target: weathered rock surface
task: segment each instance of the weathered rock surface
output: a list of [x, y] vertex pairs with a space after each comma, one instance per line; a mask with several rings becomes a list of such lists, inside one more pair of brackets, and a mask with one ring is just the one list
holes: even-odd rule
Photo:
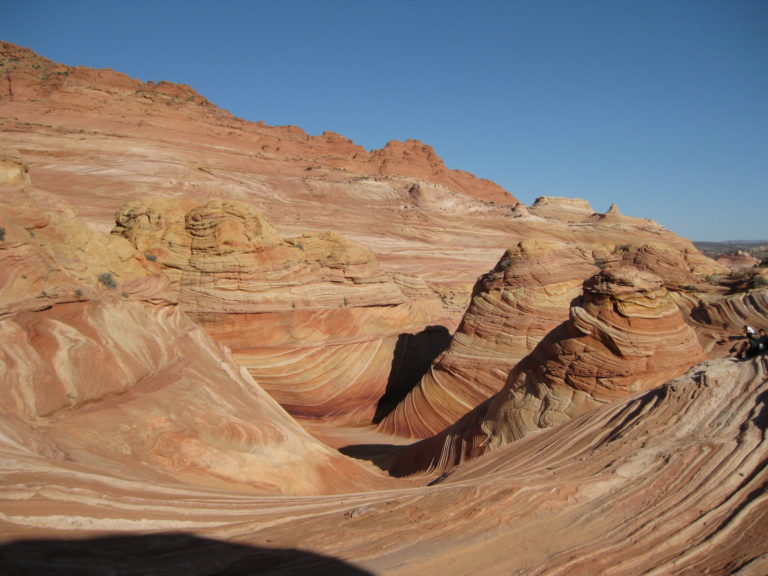
[[21, 149], [35, 175], [36, 186], [66, 200], [95, 230], [110, 231], [117, 208], [141, 197], [159, 197], [205, 204], [212, 198], [244, 202], [264, 215], [283, 237], [332, 230], [370, 250], [386, 269], [423, 278], [442, 298], [456, 325], [467, 306], [476, 278], [491, 269], [507, 249], [523, 239], [601, 245], [665, 243], [678, 250], [693, 250], [692, 245], [652, 221], [611, 214], [601, 219], [586, 201], [543, 197], [527, 209], [497, 185], [457, 170], [448, 170], [430, 147], [417, 141], [391, 142], [381, 150], [369, 152], [340, 135], [328, 132], [314, 137], [293, 126], [273, 127], [236, 118], [202, 98], [189, 87], [166, 83], [140, 82], [113, 71], [71, 67], [51, 62], [25, 49], [2, 42], [0, 56], [5, 83], [0, 88], [0, 142]]
[[0, 254], [0, 383], [4, 393], [0, 399], [0, 434], [5, 439], [45, 457], [140, 478], [251, 490], [260, 493], [318, 494], [381, 486], [383, 481], [311, 437], [220, 347], [179, 309], [164, 299], [173, 295], [169, 282], [122, 237], [100, 235], [86, 229], [73, 215], [50, 198], [34, 190], [24, 163], [9, 154], [0, 163], [3, 185]]
[[766, 367], [760, 360], [738, 363], [722, 359], [701, 365], [689, 374], [657, 389], [603, 406], [561, 427], [524, 438], [463, 466], [436, 485], [335, 496], [305, 497], [259, 497], [252, 494], [126, 478], [26, 451], [1, 438], [2, 470], [0, 537], [7, 542], [1, 548], [3, 568], [10, 573], [45, 573], [66, 568], [81, 573], [109, 570], [126, 573], [182, 572], [189, 574], [283, 572], [403, 574], [443, 573], [447, 574], [488, 573], [591, 576], [596, 573], [762, 575], [768, 565], [768, 540], [763, 527], [768, 508], [763, 488], [767, 481], [765, 399], [768, 389]]
[[353, 462], [310, 437], [231, 357], [175, 307], [157, 308], [134, 302], [107, 303], [79, 302], [57, 305], [45, 311], [15, 314], [0, 321], [3, 345], [0, 351], [0, 381], [5, 392], [0, 400], [2, 435], [48, 458], [106, 470], [129, 478], [214, 486], [276, 494], [316, 494], [359, 489], [360, 485], [381, 486], [382, 482]]
[[603, 404], [658, 385], [686, 371], [691, 365], [705, 358], [695, 333], [685, 322], [679, 309], [658, 276], [630, 267], [621, 267], [601, 271], [584, 282], [583, 300], [570, 308], [570, 318], [547, 335], [534, 350], [512, 369], [502, 390], [441, 433], [400, 451], [392, 460], [391, 469], [398, 473], [442, 469], [519, 439], [534, 431], [560, 425]]
[[168, 199], [139, 200], [122, 208], [114, 232], [128, 239], [136, 249], [160, 264], [169, 278], [181, 307], [199, 321], [215, 339], [232, 349], [235, 359], [249, 370], [256, 380], [293, 414], [309, 417], [331, 417], [367, 423], [373, 418], [378, 401], [386, 390], [398, 339], [404, 333], [421, 331], [425, 326], [443, 321], [446, 313], [435, 295], [420, 280], [384, 272], [371, 252], [332, 232], [309, 234], [284, 240], [261, 214], [241, 203], [216, 200], [197, 206], [187, 200], [178, 207]]
[[[505, 253], [492, 271], [482, 276], [474, 288], [471, 303], [448, 349], [435, 362], [419, 383], [381, 423], [378, 429], [389, 434], [423, 438], [436, 434], [501, 389], [510, 370], [539, 343], [548, 332], [567, 319], [572, 301], [581, 294], [582, 282], [603, 266], [630, 266], [657, 274], [673, 292], [674, 299], [687, 320], [706, 295], [695, 296], [690, 293], [703, 283], [702, 276], [725, 271], [695, 250], [682, 249], [660, 243], [603, 245], [592, 242], [583, 244], [539, 241], [524, 241]], [[542, 208], [586, 212], [590, 208], [582, 203], [549, 198], [537, 201]], [[722, 326], [701, 325], [690, 321], [700, 332], [703, 342], [724, 337]], [[614, 206], [610, 218], [624, 218]]]
[[737, 251], [721, 255], [717, 259], [718, 262], [732, 270], [743, 270], [759, 266], [760, 260], [747, 252], [738, 249]]
[[589, 251], [579, 246], [547, 242], [525, 241], [507, 251], [493, 270], [479, 279], [474, 289], [471, 303], [447, 350], [438, 358], [419, 383], [381, 423], [378, 429], [391, 434], [423, 438], [438, 433], [502, 388], [510, 370], [535, 347], [542, 338], [566, 318], [572, 300], [580, 295], [583, 281], [598, 270]]
[[[430, 147], [412, 139], [369, 152], [338, 134], [308, 135], [297, 127], [271, 127], [234, 118], [183, 85], [135, 81], [117, 72], [64, 66], [0, 42], [0, 145], [20, 151], [0, 154], [0, 387], [0, 541], [1, 572], [244, 573], [276, 572], [471, 573], [581, 574], [767, 573], [765, 431], [766, 367], [762, 359], [741, 363], [717, 361], [648, 394], [623, 397], [661, 382], [707, 354], [725, 354], [744, 323], [768, 328], [766, 289], [721, 285], [706, 278], [729, 272], [653, 221], [625, 216], [615, 206], [599, 214], [584, 200], [544, 197], [527, 208], [494, 184], [446, 167]], [[392, 393], [407, 390], [467, 311], [449, 349], [381, 427], [389, 433], [419, 436], [452, 424], [446, 433], [390, 455], [394, 473], [425, 472], [430, 478], [468, 456], [483, 455], [449, 470], [435, 485], [418, 486], [426, 477], [391, 478], [322, 444], [320, 437], [349, 454], [371, 458], [391, 450], [379, 430], [339, 424], [368, 422]], [[273, 399], [295, 414], [309, 417], [301, 428]], [[578, 287], [600, 267], [580, 302]], [[16, 542], [20, 537], [63, 540]]]

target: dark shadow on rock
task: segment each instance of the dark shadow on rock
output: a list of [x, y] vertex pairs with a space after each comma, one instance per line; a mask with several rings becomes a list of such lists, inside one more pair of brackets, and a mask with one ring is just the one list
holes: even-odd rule
[[[760, 429], [764, 430], [768, 429], [768, 392], [764, 392], [757, 396], [756, 401], [757, 404], [756, 409], [756, 414], [752, 420]], [[762, 361], [766, 363], [766, 368], [768, 368], [768, 357], [764, 356]]]
[[165, 533], [145, 535], [119, 535], [80, 540], [23, 540], [0, 545], [0, 573], [4, 576], [167, 576], [175, 575], [202, 576], [301, 575], [305, 574], [322, 575], [362, 576], [372, 574], [340, 560], [301, 550], [263, 547], [214, 540], [183, 533]]
[[430, 367], [433, 361], [448, 345], [451, 339], [450, 332], [443, 326], [437, 325], [427, 327], [421, 332], [417, 334], [401, 334], [398, 338], [393, 357], [385, 394], [380, 399], [372, 422], [377, 424], [391, 412], [395, 407], [417, 384]]
[[384, 464], [394, 452], [403, 446], [391, 444], [357, 444], [342, 447], [338, 450], [343, 454], [354, 459], [368, 461], [377, 466], [384, 471], [389, 472], [385, 464]]

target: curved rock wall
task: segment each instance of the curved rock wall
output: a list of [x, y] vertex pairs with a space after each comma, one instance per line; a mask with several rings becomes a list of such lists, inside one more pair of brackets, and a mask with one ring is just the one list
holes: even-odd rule
[[658, 276], [629, 267], [602, 270], [584, 282], [582, 302], [571, 307], [570, 318], [547, 335], [532, 352], [512, 369], [502, 391], [483, 403], [440, 434], [397, 452], [388, 465], [398, 474], [429, 470], [440, 470], [523, 437], [534, 431], [562, 424], [599, 406], [642, 390], [647, 390], [683, 373], [692, 365], [705, 358], [695, 333], [685, 322], [678, 308]]
[[446, 352], [440, 356], [414, 389], [379, 425], [380, 431], [401, 436], [427, 437], [440, 431], [502, 388], [510, 369], [529, 353], [546, 334], [566, 318], [571, 301], [581, 294], [581, 286], [585, 278], [597, 271], [590, 254], [578, 246], [540, 241], [524, 241], [506, 252], [493, 270], [479, 279], [474, 288], [472, 300]]
[[420, 280], [384, 272], [371, 252], [333, 232], [314, 233], [283, 240], [261, 214], [242, 203], [218, 201], [196, 206], [184, 205], [185, 216], [166, 199], [136, 201], [120, 210], [114, 233], [124, 237], [158, 261], [175, 287], [180, 306], [202, 324], [215, 339], [231, 348], [237, 361], [248, 368], [254, 378], [293, 414], [309, 417], [324, 417], [369, 423], [375, 414], [378, 400], [385, 394], [398, 337], [439, 322], [446, 314], [437, 297]]

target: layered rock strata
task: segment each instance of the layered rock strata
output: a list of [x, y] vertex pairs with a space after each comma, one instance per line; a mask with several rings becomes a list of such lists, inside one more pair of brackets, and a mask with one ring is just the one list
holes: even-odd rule
[[384, 272], [371, 252], [332, 232], [309, 234], [284, 240], [261, 214], [244, 204], [217, 200], [200, 206], [182, 202], [182, 211], [166, 200], [140, 200], [124, 207], [118, 215], [114, 233], [126, 238], [149, 258], [161, 264], [175, 290], [181, 307], [199, 321], [215, 339], [231, 348], [237, 361], [247, 367], [256, 380], [293, 414], [309, 417], [333, 417], [368, 423], [373, 418], [378, 401], [385, 393], [400, 334], [419, 331], [444, 319], [445, 312], [436, 296], [418, 279]]
[[66, 568], [71, 572], [182, 572], [187, 574], [283, 572], [403, 574], [446, 573], [491, 573], [592, 576], [596, 573], [647, 574], [764, 574], [768, 565], [768, 545], [764, 523], [768, 508], [763, 488], [767, 482], [765, 400], [768, 389], [766, 366], [758, 360], [739, 363], [718, 359], [696, 367], [694, 371], [661, 387], [602, 407], [563, 426], [524, 438], [460, 467], [436, 485], [325, 497], [259, 497], [247, 493], [124, 478], [107, 469], [84, 469], [75, 462], [44, 458], [0, 438], [2, 460], [0, 502], [0, 555], [8, 573], [48, 573]]
[[[112, 228], [116, 208], [139, 197], [163, 197], [183, 204], [189, 198], [198, 206], [213, 198], [246, 203], [265, 215], [284, 238], [330, 229], [371, 250], [386, 269], [425, 279], [441, 296], [456, 325], [467, 307], [476, 278], [494, 266], [506, 249], [525, 239], [603, 246], [660, 243], [682, 251], [694, 247], [653, 221], [620, 215], [615, 208], [601, 215], [583, 200], [544, 197], [527, 209], [497, 185], [457, 170], [449, 170], [430, 147], [417, 141], [391, 142], [381, 150], [369, 152], [344, 137], [330, 132], [312, 137], [294, 126], [270, 126], [233, 117], [187, 87], [165, 82], [140, 82], [113, 71], [59, 65], [9, 43], [0, 43], [0, 66], [5, 74], [0, 86], [0, 143], [20, 147], [34, 172], [37, 186], [66, 200], [91, 227], [105, 232]], [[697, 265], [696, 274], [702, 273], [704, 260]]]
[[695, 333], [685, 322], [678, 308], [658, 276], [628, 266], [604, 270], [584, 282], [583, 301], [571, 307], [569, 319], [547, 335], [534, 350], [510, 372], [503, 390], [439, 434], [402, 450], [393, 457], [388, 464], [395, 473], [409, 473], [428, 470], [439, 471], [492, 449], [500, 447], [541, 429], [561, 425], [579, 415], [636, 392], [652, 388], [684, 372], [693, 364], [703, 359], [704, 355]]
[[0, 358], [0, 435], [5, 441], [54, 461], [95, 469], [108, 469], [126, 478], [221, 487], [271, 494], [317, 494], [380, 486], [380, 480], [310, 436], [211, 338], [176, 306], [164, 300], [169, 284], [124, 238], [99, 235], [86, 229], [68, 210], [33, 190], [24, 162], [7, 154], [0, 163], [3, 190], [0, 248]]
[[323, 445], [306, 433], [231, 357], [176, 307], [156, 307], [136, 302], [89, 302], [59, 304], [48, 310], [15, 314], [0, 321], [0, 383], [5, 391], [0, 402], [2, 436], [54, 460], [73, 462], [130, 478], [228, 488], [267, 494], [318, 494], [381, 486], [381, 482], [350, 460]]
[[448, 348], [434, 363], [418, 384], [379, 425], [380, 430], [389, 434], [423, 438], [438, 433], [501, 389], [510, 370], [535, 347], [542, 338], [566, 318], [572, 300], [580, 295], [583, 281], [598, 270], [589, 251], [579, 246], [539, 241], [524, 241], [506, 252], [492, 271], [480, 277], [474, 288], [472, 300]]

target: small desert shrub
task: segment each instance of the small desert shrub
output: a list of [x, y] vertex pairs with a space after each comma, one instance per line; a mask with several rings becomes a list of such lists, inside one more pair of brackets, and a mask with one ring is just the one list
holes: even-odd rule
[[151, 262], [155, 262], [157, 260], [157, 256], [154, 254], [150, 253], [146, 253], [145, 256], [146, 260]]
[[0, 241], [4, 241], [5, 239], [5, 229], [4, 227], [0, 227]]
[[82, 289], [78, 288], [77, 287], [74, 291], [74, 293], [77, 299], [80, 300], [83, 298], [83, 293]]
[[594, 261], [595, 266], [596, 266], [602, 270], [606, 268], [608, 266], [608, 262], [604, 259], [600, 258], [596, 258]]
[[622, 244], [617, 247], [619, 251], [625, 252], [629, 250], [630, 249], [630, 245], [628, 244]]
[[113, 289], [117, 287], [117, 283], [111, 273], [101, 273], [98, 277], [98, 281], [102, 284], [108, 288]]
[[696, 291], [696, 286], [691, 284], [690, 284], [683, 286], [683, 289], [687, 291], [692, 292]]

